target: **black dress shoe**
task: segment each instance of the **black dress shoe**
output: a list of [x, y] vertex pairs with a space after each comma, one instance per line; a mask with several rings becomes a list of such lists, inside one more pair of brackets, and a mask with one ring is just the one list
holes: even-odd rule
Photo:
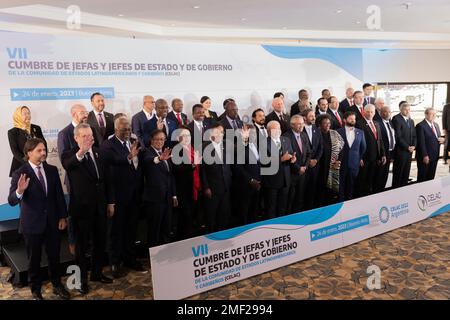
[[70, 294], [65, 288], [63, 285], [58, 285], [60, 286], [55, 286], [53, 289], [53, 293], [59, 297], [64, 300], [68, 300], [71, 298]]
[[113, 279], [110, 278], [105, 276], [104, 274], [101, 274], [97, 276], [92, 276], [90, 277], [90, 281], [95, 282], [100, 282], [105, 284], [109, 284], [113, 283]]
[[35, 300], [44, 300], [44, 299], [40, 291], [34, 291], [36, 292], [32, 292], [32, 299]]
[[135, 260], [133, 261], [131, 261], [124, 263], [124, 266], [135, 271], [140, 271], [140, 272], [144, 271], [144, 269], [141, 263]]
[[119, 265], [112, 265], [111, 268], [113, 278], [117, 279], [122, 277], [126, 275], [125, 274], [123, 270], [121, 269]]
[[85, 295], [89, 293], [89, 287], [87, 283], [83, 283], [78, 291], [79, 291], [81, 295]]

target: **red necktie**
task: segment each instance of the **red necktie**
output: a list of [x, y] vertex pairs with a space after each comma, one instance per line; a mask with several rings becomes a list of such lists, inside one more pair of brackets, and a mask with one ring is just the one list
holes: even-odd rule
[[176, 116], [178, 121], [180, 125], [183, 125], [183, 123], [179, 112], [178, 114], [177, 112]]
[[378, 140], [377, 133], [376, 129], [372, 121], [370, 121], [370, 126], [372, 131], [374, 135], [376, 140]]
[[360, 110], [361, 115], [363, 116], [363, 107], [361, 107]]
[[342, 127], [342, 121], [340, 117], [338, 112], [335, 112], [335, 115], [341, 127]]

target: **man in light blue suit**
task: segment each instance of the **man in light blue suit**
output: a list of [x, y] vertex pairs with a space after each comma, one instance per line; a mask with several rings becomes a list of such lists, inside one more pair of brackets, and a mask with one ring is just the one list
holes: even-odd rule
[[137, 136], [140, 143], [144, 146], [144, 138], [143, 131], [144, 123], [152, 119], [155, 115], [155, 100], [153, 96], [147, 95], [143, 97], [143, 110], [132, 116], [132, 132]]
[[342, 136], [345, 143], [344, 148], [342, 151], [340, 172], [339, 179], [339, 197], [340, 201], [350, 200], [353, 198], [354, 182], [356, 180], [360, 167], [364, 166], [363, 156], [366, 150], [366, 143], [363, 130], [355, 128], [356, 120], [356, 114], [350, 111], [345, 113], [344, 118], [345, 126], [337, 131]]

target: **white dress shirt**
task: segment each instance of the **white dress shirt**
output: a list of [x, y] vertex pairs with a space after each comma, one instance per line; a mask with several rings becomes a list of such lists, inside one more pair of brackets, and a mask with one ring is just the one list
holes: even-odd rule
[[145, 109], [142, 110], [146, 116], [147, 120], [149, 120], [153, 118], [156, 114], [156, 111], [154, 110], [152, 110], [152, 113], [147, 112]]
[[255, 125], [264, 136], [265, 137], [267, 138], [268, 136], [267, 129], [262, 125], [256, 124], [255, 122]]
[[305, 129], [307, 133], [310, 143], [312, 144], [312, 125], [305, 125]]
[[346, 135], [349, 148], [351, 148], [355, 139], [355, 129], [356, 128], [352, 127], [345, 126]]
[[[383, 118], [383, 125], [384, 125], [387, 132], [388, 139], [389, 143], [390, 146], [391, 144], [391, 138], [389, 134], [389, 128], [390, 128], [392, 135], [393, 140], [392, 145], [394, 149], [396, 143], [395, 138], [395, 131], [393, 127], [391, 125], [388, 120], [384, 120]], [[393, 150], [388, 150], [390, 151], [394, 150], [392, 149]]]
[[251, 150], [251, 151], [254, 155], [256, 160], [259, 161], [260, 158], [257, 148], [254, 143], [249, 143], [249, 150]]

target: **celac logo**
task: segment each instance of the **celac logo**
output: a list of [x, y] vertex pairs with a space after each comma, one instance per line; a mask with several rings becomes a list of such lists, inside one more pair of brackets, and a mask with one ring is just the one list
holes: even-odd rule
[[421, 211], [425, 211], [425, 210], [427, 206], [427, 199], [422, 195], [420, 195], [417, 200], [417, 204], [418, 206]]
[[379, 212], [379, 216], [380, 222], [382, 222], [384, 224], [388, 222], [390, 217], [390, 212], [388, 208], [386, 207], [382, 207]]

